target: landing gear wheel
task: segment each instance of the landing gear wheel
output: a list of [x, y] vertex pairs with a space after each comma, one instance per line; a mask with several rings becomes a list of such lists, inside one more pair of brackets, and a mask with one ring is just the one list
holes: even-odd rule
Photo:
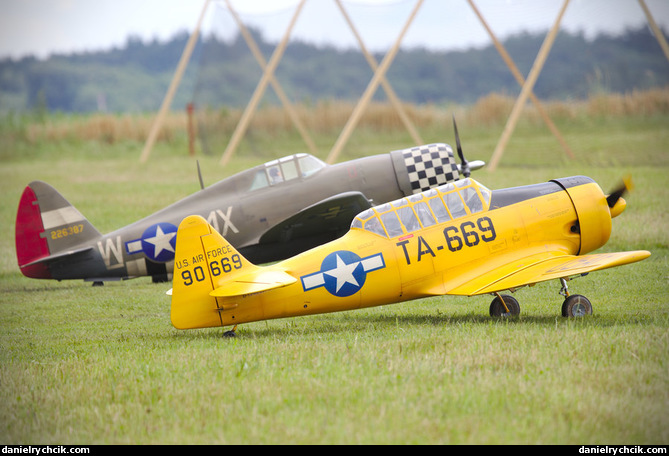
[[562, 308], [562, 315], [565, 317], [582, 317], [587, 315], [591, 315], [593, 312], [592, 306], [590, 302], [585, 296], [574, 294], [567, 297], [563, 303]]
[[501, 317], [518, 316], [520, 313], [520, 306], [518, 301], [513, 297], [509, 295], [497, 295], [493, 300], [490, 305], [490, 315], [493, 317]]
[[236, 337], [236, 333], [237, 325], [235, 325], [232, 330], [226, 331], [223, 334], [224, 339], [225, 338], [234, 338]]

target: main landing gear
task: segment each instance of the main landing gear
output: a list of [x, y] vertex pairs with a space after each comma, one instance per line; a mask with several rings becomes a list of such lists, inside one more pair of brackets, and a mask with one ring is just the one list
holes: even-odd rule
[[509, 295], [500, 295], [499, 293], [495, 293], [496, 296], [491, 303], [489, 311], [491, 316], [496, 317], [503, 317], [518, 316], [520, 313], [520, 306], [518, 301], [513, 297]]
[[[562, 307], [562, 315], [565, 317], [582, 317], [593, 313], [592, 305], [588, 299], [584, 296], [576, 294], [570, 294], [568, 290], [566, 279], [562, 278], [560, 280], [562, 287], [559, 293], [565, 297]], [[513, 297], [509, 295], [501, 295], [495, 291], [495, 297], [490, 305], [490, 315], [494, 317], [511, 317], [520, 315], [520, 306], [518, 301]]]
[[565, 317], [581, 317], [592, 314], [593, 312], [592, 306], [589, 300], [584, 296], [576, 294], [570, 295], [568, 291], [567, 283], [565, 279], [561, 277], [560, 281], [562, 285], [560, 292], [566, 298], [563, 303], [562, 308], [562, 315]]

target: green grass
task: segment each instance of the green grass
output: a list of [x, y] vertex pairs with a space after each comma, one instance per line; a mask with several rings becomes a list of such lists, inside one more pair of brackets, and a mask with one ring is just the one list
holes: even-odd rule
[[[223, 339], [221, 329], [178, 331], [170, 325], [168, 284], [153, 284], [145, 278], [93, 288], [88, 283], [39, 281], [21, 277], [16, 264], [13, 240], [14, 216], [22, 188], [31, 180], [42, 179], [57, 187], [101, 232], [114, 230], [198, 189], [195, 161], [187, 156], [184, 139], [158, 144], [147, 164], [139, 164], [142, 143], [105, 144], [76, 142], [27, 144], [4, 133], [0, 182], [0, 219], [7, 230], [0, 243], [0, 442], [4, 444], [95, 444], [212, 443], [321, 444], [669, 444], [669, 155], [668, 116], [648, 118], [610, 119], [558, 125], [578, 158], [567, 161], [554, 137], [541, 126], [524, 126], [515, 133], [497, 172], [479, 171], [475, 177], [491, 188], [527, 184], [574, 174], [591, 175], [607, 191], [629, 172], [637, 185], [623, 214], [614, 220], [613, 236], [603, 250], [650, 249], [653, 256], [641, 263], [594, 273], [570, 282], [570, 291], [590, 297], [595, 315], [574, 321], [560, 317], [559, 283], [551, 282], [516, 291], [523, 313], [517, 320], [493, 320], [487, 315], [491, 297], [440, 297], [363, 310], [241, 325], [236, 339]], [[218, 166], [218, 157], [199, 156], [207, 184], [266, 159], [299, 151], [299, 138], [258, 138], [254, 147], [278, 152], [254, 159], [247, 143], [227, 170]], [[405, 147], [411, 143], [402, 132], [378, 135], [360, 131], [345, 152], [346, 159]], [[459, 126], [468, 158], [489, 160], [502, 127]], [[428, 141], [452, 141], [449, 127], [445, 132], [427, 132]], [[324, 146], [335, 141], [331, 138], [318, 138]]]

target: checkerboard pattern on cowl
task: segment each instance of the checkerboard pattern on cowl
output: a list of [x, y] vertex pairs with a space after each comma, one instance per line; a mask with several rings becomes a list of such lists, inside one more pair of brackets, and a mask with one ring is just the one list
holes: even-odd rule
[[411, 184], [413, 193], [420, 193], [436, 186], [442, 185], [459, 179], [459, 172], [452, 149], [444, 143], [420, 146], [404, 150], [403, 155]]

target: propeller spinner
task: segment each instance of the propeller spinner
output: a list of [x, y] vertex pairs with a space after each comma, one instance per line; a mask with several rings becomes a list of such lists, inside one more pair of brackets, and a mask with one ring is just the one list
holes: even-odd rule
[[611, 218], [615, 217], [621, 213], [626, 208], [626, 203], [622, 196], [633, 188], [631, 178], [628, 176], [623, 179], [621, 184], [617, 187], [607, 196], [606, 200], [611, 213]]

